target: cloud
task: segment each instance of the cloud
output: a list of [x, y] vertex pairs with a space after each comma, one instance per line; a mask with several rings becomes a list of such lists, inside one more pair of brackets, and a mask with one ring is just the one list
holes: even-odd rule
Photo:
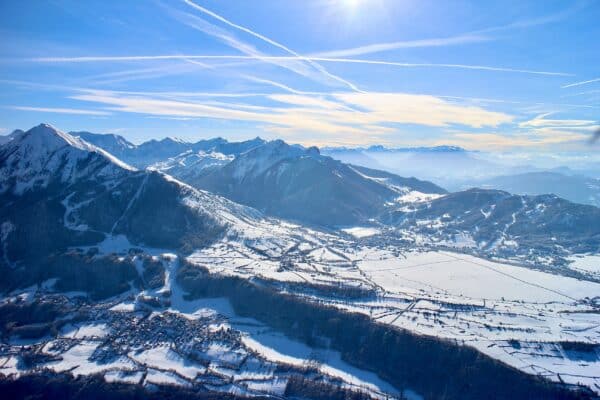
[[[282, 50], [298, 59], [300, 61], [308, 63], [313, 68], [326, 77], [344, 85], [355, 91], [361, 92], [353, 83], [329, 72], [323, 67], [309, 58], [303, 56], [295, 51], [284, 45], [250, 29], [235, 23], [205, 8], [198, 5], [190, 0], [185, 0], [183, 1], [194, 9], [212, 17], [225, 24], [261, 40], [262, 41]], [[245, 46], [239, 41], [230, 41], [230, 44], [247, 54], [258, 55], [254, 48], [254, 54], [251, 52], [243, 51]], [[215, 28], [206, 30], [202, 27], [199, 28], [209, 34]], [[223, 33], [216, 36], [224, 37]]]
[[288, 92], [295, 94], [304, 95], [309, 95], [318, 94], [320, 93], [302, 91], [292, 88], [282, 83], [267, 79], [264, 79], [252, 76], [247, 75], [243, 75], [244, 78], [253, 82], [265, 84], [282, 89]]
[[593, 94], [600, 93], [600, 89], [593, 89], [595, 90], [590, 90], [566, 95], [560, 96], [563, 98], [564, 98], [589, 95]]
[[537, 116], [529, 120], [521, 122], [517, 126], [522, 129], [519, 137], [518, 146], [514, 143], [508, 147], [529, 146], [545, 146], [572, 143], [582, 143], [590, 139], [595, 131], [600, 128], [596, 121], [591, 120], [573, 119], [554, 119], [546, 118], [555, 113], [545, 113]]
[[581, 119], [548, 119], [547, 117], [554, 113], [547, 113], [539, 115], [532, 119], [519, 123], [519, 128], [529, 129], [531, 133], [547, 137], [547, 140], [555, 140], [557, 144], [561, 142], [560, 138], [575, 140], [579, 140], [591, 137], [596, 130], [600, 128], [596, 121]]
[[130, 69], [121, 71], [106, 73], [90, 76], [84, 78], [90, 85], [105, 85], [117, 83], [127, 82], [160, 78], [167, 76], [189, 73], [197, 70], [198, 68], [191, 65], [179, 65], [175, 66], [171, 65], [164, 65], [158, 67]]
[[582, 9], [587, 5], [588, 1], [576, 1], [569, 8], [555, 13], [537, 17], [518, 20], [508, 24], [479, 30], [475, 33], [484, 33], [517, 29], [527, 28], [544, 25], [560, 21], [565, 19], [574, 13]]
[[377, 65], [382, 65], [402, 67], [413, 68], [419, 67], [428, 68], [453, 68], [458, 69], [481, 70], [529, 74], [556, 76], [573, 76], [573, 74], [561, 72], [543, 71], [490, 66], [475, 65], [457, 64], [433, 63], [408, 63], [385, 61], [371, 60], [348, 58], [318, 58], [316, 57], [312, 59], [323, 62], [364, 64]]
[[346, 49], [326, 51], [313, 54], [310, 57], [325, 58], [330, 58], [349, 57], [406, 48], [436, 47], [474, 43], [478, 43], [488, 41], [493, 39], [488, 37], [479, 35], [458, 35], [460, 36], [403, 41], [390, 42], [373, 44]]
[[50, 113], [65, 114], [85, 115], [89, 115], [102, 116], [111, 115], [111, 112], [93, 110], [89, 110], [68, 108], [53, 108], [41, 107], [19, 106], [9, 106], [6, 108], [23, 111], [29, 111]]
[[563, 151], [569, 144], [575, 149], [590, 141], [594, 134], [600, 127], [594, 120], [547, 118], [556, 113], [542, 113], [531, 119], [518, 123], [517, 128], [512, 133], [482, 132], [454, 132], [437, 144], [453, 144], [468, 148], [494, 151], [521, 148], [529, 148], [538, 149], [554, 147], [560, 147]]
[[600, 78], [596, 78], [594, 79], [583, 81], [577, 82], [562, 86], [560, 87], [563, 88], [567, 88], [579, 86], [584, 85], [591, 83], [598, 82], [600, 81]]
[[387, 51], [406, 48], [441, 47], [485, 42], [497, 39], [481, 34], [486, 33], [525, 28], [543, 25], [563, 20], [573, 13], [581, 9], [585, 4], [585, 2], [580, 2], [567, 9], [557, 13], [534, 18], [518, 20], [508, 24], [479, 30], [465, 34], [447, 37], [377, 43], [368, 45], [345, 49], [325, 51], [312, 54], [311, 57], [339, 58], [350, 57]]
[[519, 148], [531, 148], [539, 150], [545, 147], [549, 147], [558, 145], [563, 146], [566, 144], [580, 144], [589, 138], [587, 134], [575, 134], [558, 130], [545, 131], [544, 134], [534, 133], [522, 133], [510, 135], [495, 133], [474, 133], [470, 132], [458, 133], [453, 134], [441, 141], [434, 144], [451, 144], [470, 149], [493, 151], [500, 151], [511, 150]]
[[474, 128], [485, 127], [494, 127], [513, 120], [512, 116], [478, 107], [465, 105], [432, 96], [397, 93], [333, 93], [321, 96], [290, 94], [271, 95], [267, 97], [275, 104], [267, 106], [257, 106], [252, 104], [224, 102], [199, 99], [167, 99], [151, 95], [132, 94], [110, 91], [89, 90], [83, 93], [71, 96], [72, 99], [103, 104], [113, 111], [126, 112], [173, 118], [207, 118], [253, 122], [265, 127], [270, 131], [288, 137], [299, 133], [310, 134], [318, 140], [325, 141], [329, 138], [343, 139], [346, 134], [346, 142], [361, 140], [366, 143], [375, 135], [388, 135], [397, 131], [396, 127], [389, 125], [410, 124], [434, 127], [465, 126]]
[[571, 131], [593, 131], [597, 128], [596, 121], [592, 120], [555, 119], [547, 119], [547, 117], [554, 113], [545, 113], [537, 116], [530, 120], [519, 123], [519, 127], [524, 128], [533, 128], [539, 131], [546, 129], [559, 129]]
[[553, 76], [574, 76], [574, 74], [562, 72], [546, 71], [522, 69], [502, 67], [478, 65], [433, 63], [410, 63], [350, 58], [301, 57], [289, 56], [251, 56], [229, 55], [147, 55], [145, 56], [93, 56], [71, 57], [42, 57], [23, 59], [21, 61], [52, 63], [69, 63], [102, 62], [138, 61], [155, 60], [169, 60], [188, 59], [193, 60], [197, 59], [212, 60], [258, 60], [267, 62], [274, 61], [301, 61], [308, 58], [315, 61], [331, 63], [343, 63], [373, 65], [381, 65], [408, 68], [443, 68], [477, 70]]
[[501, 124], [511, 122], [513, 117], [505, 113], [490, 111], [478, 106], [466, 106], [456, 102], [452, 102], [435, 96], [398, 93], [377, 93], [361, 94], [345, 93], [336, 95], [337, 98], [349, 104], [365, 110], [374, 122], [387, 122], [413, 124], [440, 127], [457, 124], [478, 128], [485, 126], [497, 126]]
[[309, 96], [301, 94], [294, 94], [290, 95], [286, 94], [273, 94], [268, 96], [269, 99], [289, 105], [305, 107], [311, 109], [315, 109], [320, 111], [325, 110], [345, 110], [351, 112], [357, 112], [357, 110], [353, 109], [347, 105], [337, 101], [326, 99], [330, 96]]

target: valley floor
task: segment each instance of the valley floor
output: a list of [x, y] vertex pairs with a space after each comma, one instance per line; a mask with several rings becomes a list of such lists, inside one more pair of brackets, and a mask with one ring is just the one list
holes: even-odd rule
[[[364, 247], [356, 249], [341, 242], [313, 245], [306, 242], [298, 244], [298, 250], [292, 253], [281, 247], [281, 255], [271, 248], [273, 255], [258, 254], [237, 243], [225, 243], [194, 253], [188, 260], [217, 274], [245, 277], [257, 276], [281, 284], [284, 289], [314, 301], [370, 316], [372, 320], [421, 334], [450, 339], [476, 348], [483, 353], [530, 374], [543, 376], [553, 381], [584, 385], [600, 394], [600, 284], [474, 257], [466, 254], [443, 251]], [[376, 296], [369, 298], [342, 298], [329, 295], [321, 286], [353, 288], [373, 290]]]
[[[36, 371], [68, 372], [77, 375], [101, 374], [107, 382], [137, 383], [149, 387], [156, 385], [200, 386], [211, 391], [250, 396], [263, 395], [285, 396], [289, 381], [301, 377], [344, 390], [359, 391], [372, 398], [401, 397], [420, 399], [420, 395], [409, 388], [394, 387], [374, 373], [349, 364], [340, 354], [324, 345], [309, 346], [255, 320], [238, 316], [226, 299], [189, 299], [175, 278], [179, 263], [208, 271], [210, 275], [242, 278], [312, 302], [367, 316], [373, 321], [423, 335], [445, 339], [472, 347], [491, 357], [527, 373], [565, 384], [582, 385], [600, 395], [600, 311], [599, 306], [600, 284], [446, 251], [358, 245], [353, 241], [283, 225], [278, 228], [288, 233], [282, 240], [264, 240], [260, 231], [253, 238], [241, 240], [229, 238], [184, 258], [156, 249], [143, 249], [165, 267], [164, 282], [153, 289], [137, 290], [94, 304], [84, 301], [85, 293], [52, 293], [52, 282], [12, 294], [2, 300], [2, 306], [24, 307], [46, 302], [57, 303], [67, 310], [57, 331], [36, 339], [35, 331], [7, 337], [0, 347], [0, 374], [14, 377]], [[105, 252], [127, 254], [131, 246], [124, 237], [115, 237], [101, 243], [99, 257]], [[141, 276], [145, 266], [134, 260]]]

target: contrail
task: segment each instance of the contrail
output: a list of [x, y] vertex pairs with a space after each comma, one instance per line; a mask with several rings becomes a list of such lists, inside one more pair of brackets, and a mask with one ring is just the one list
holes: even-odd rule
[[545, 71], [531, 70], [489, 66], [477, 65], [433, 63], [410, 63], [386, 61], [349, 58], [330, 58], [306, 56], [256, 56], [234, 55], [155, 55], [151, 56], [94, 56], [72, 57], [45, 57], [22, 59], [19, 61], [44, 62], [51, 63], [86, 62], [129, 61], [160, 60], [200, 59], [211, 60], [227, 59], [230, 60], [261, 60], [268, 61], [272, 60], [293, 61], [299, 61], [306, 60], [322, 62], [362, 64], [371, 65], [383, 65], [408, 68], [447, 68], [490, 71], [516, 73], [553, 76], [575, 76], [570, 73]]
[[336, 50], [321, 52], [312, 55], [315, 57], [349, 57], [406, 48], [437, 47], [482, 42], [492, 40], [492, 39], [484, 36], [476, 35], [461, 35], [452, 37], [413, 40], [371, 44], [363, 46], [351, 48]]
[[585, 81], [577, 82], [563, 86], [561, 86], [562, 89], [566, 88], [578, 86], [587, 84], [600, 81], [600, 78], [597, 78], [593, 79]]
[[300, 60], [307, 62], [316, 69], [330, 78], [346, 85], [355, 91], [365, 93], [352, 83], [338, 76], [331, 73], [317, 63], [310, 59], [301, 55], [288, 47], [252, 30], [240, 25], [236, 24], [217, 14], [205, 8], [198, 5], [190, 0], [182, 0], [187, 4], [193, 8], [206, 14], [226, 24], [227, 25], [242, 31], [278, 48], [279, 48], [296, 57]]

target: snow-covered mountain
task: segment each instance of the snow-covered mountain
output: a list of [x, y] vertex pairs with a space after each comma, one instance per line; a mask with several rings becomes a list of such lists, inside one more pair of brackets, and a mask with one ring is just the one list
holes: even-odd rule
[[201, 151], [195, 152], [190, 150], [170, 158], [165, 161], [158, 162], [149, 166], [148, 168], [166, 173], [179, 179], [185, 182], [192, 182], [200, 176], [206, 174], [208, 170], [216, 169], [225, 165], [233, 160], [235, 156], [212, 151], [208, 152]]
[[471, 248], [482, 254], [506, 257], [518, 256], [543, 266], [553, 259], [551, 255], [565, 257], [573, 253], [596, 253], [600, 247], [600, 208], [572, 203], [553, 195], [524, 196], [496, 190], [471, 189], [419, 202], [407, 202], [392, 210], [383, 220], [384, 222], [409, 231], [411, 235], [422, 241], [436, 242], [451, 247]]
[[[600, 274], [594, 263], [598, 253], [597, 208], [574, 204], [552, 196], [515, 196], [504, 192], [479, 189], [450, 194], [428, 182], [343, 163], [321, 155], [317, 150], [271, 141], [241, 152], [239, 146], [227, 153], [231, 142], [183, 153], [158, 166], [172, 170], [193, 170], [224, 191], [272, 206], [318, 212], [329, 218], [342, 218], [343, 212], [362, 222], [376, 202], [376, 220], [348, 229], [349, 235], [334, 231], [322, 232], [272, 218], [214, 194], [195, 189], [157, 170], [137, 170], [84, 140], [42, 124], [0, 145], [0, 327], [0, 383], [15, 378], [31, 391], [51, 380], [63, 390], [83, 386], [94, 393], [112, 393], [112, 382], [132, 384], [157, 396], [269, 397], [284, 398], [427, 398], [472, 399], [496, 397], [582, 399], [593, 398], [600, 383], [597, 311]], [[545, 260], [571, 260], [574, 264], [546, 265]], [[527, 256], [538, 264], [526, 266]]]
[[217, 196], [196, 190], [166, 175], [153, 171], [139, 171], [120, 161], [113, 156], [81, 139], [42, 124], [18, 135], [0, 147], [0, 219], [2, 226], [1, 259], [4, 267], [17, 267], [11, 270], [17, 274], [20, 266], [43, 265], [50, 254], [63, 252], [75, 246], [91, 246], [121, 235], [134, 244], [182, 250], [201, 247], [218, 239], [231, 227], [239, 224], [240, 219], [261, 218], [257, 212], [237, 205]]
[[107, 152], [80, 139], [59, 131], [46, 124], [41, 124], [25, 132], [22, 131], [12, 135], [12, 139], [0, 148], [0, 193], [4, 194], [21, 195], [25, 192], [45, 188], [51, 185], [73, 185], [80, 179], [95, 175], [99, 178], [120, 177], [125, 170], [134, 171], [132, 167], [125, 164]]
[[240, 155], [229, 163], [219, 168], [209, 170], [195, 179], [187, 181], [193, 186], [220, 194], [234, 201], [251, 206], [272, 215], [295, 220], [310, 224], [329, 227], [347, 225], [366, 224], [385, 208], [386, 204], [401, 195], [414, 190], [430, 193], [446, 193], [435, 185], [413, 179], [406, 179], [378, 171], [373, 171], [351, 166], [320, 154], [317, 148], [307, 148], [289, 145], [279, 139], [255, 148]]
[[239, 142], [230, 142], [222, 138], [217, 138], [197, 141], [192, 143], [180, 139], [168, 137], [160, 140], [151, 140], [138, 145], [134, 145], [121, 136], [112, 134], [100, 134], [85, 132], [71, 132], [71, 136], [77, 136], [92, 144], [103, 149], [129, 164], [141, 169], [146, 168], [158, 163], [164, 163], [185, 153], [220, 153], [228, 156], [240, 154], [265, 142], [260, 138]]

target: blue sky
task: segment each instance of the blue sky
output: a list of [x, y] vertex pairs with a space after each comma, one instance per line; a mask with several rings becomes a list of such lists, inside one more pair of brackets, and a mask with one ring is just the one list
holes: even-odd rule
[[598, 125], [600, 99], [600, 1], [530, 1], [305, 0], [301, 1], [175, 0], [88, 1], [0, 1], [0, 134], [46, 121], [62, 129], [118, 133], [135, 142], [172, 135], [189, 140], [219, 136], [237, 140], [258, 136], [311, 145], [356, 145], [377, 144], [412, 146], [448, 144], [483, 150], [571, 151], [595, 151], [586, 142]]

